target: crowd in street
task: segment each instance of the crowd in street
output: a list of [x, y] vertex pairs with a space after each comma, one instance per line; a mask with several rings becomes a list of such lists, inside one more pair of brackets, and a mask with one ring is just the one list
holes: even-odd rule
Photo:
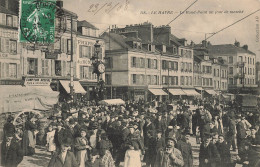
[[[49, 163], [49, 167], [110, 167], [118, 166], [123, 163], [125, 167], [140, 167], [145, 165], [148, 167], [173, 167], [177, 166], [192, 167], [194, 159], [190, 141], [191, 136], [196, 137], [197, 144], [200, 144], [199, 153], [199, 167], [231, 167], [237, 164], [243, 164], [243, 166], [254, 167], [260, 166], [260, 132], [259, 127], [260, 121], [259, 112], [241, 112], [235, 101], [229, 103], [224, 105], [215, 100], [209, 98], [203, 101], [198, 99], [193, 100], [193, 104], [197, 108], [191, 109], [189, 103], [185, 100], [180, 100], [172, 105], [166, 102], [157, 103], [140, 101], [136, 102], [128, 102], [123, 105], [100, 106], [94, 103], [86, 103], [82, 101], [75, 103], [71, 100], [61, 102], [54, 107], [54, 112], [48, 117], [49, 121], [47, 126], [43, 126], [38, 119], [30, 115], [26, 116], [26, 122], [18, 127], [14, 126], [12, 117], [8, 117], [7, 121], [4, 126], [4, 137], [1, 146], [1, 162], [3, 166], [17, 166], [22, 160], [24, 156], [30, 156], [35, 154], [35, 145], [41, 145], [46, 147], [46, 151], [51, 152], [51, 159]], [[231, 156], [231, 152], [236, 153], [235, 157]]]

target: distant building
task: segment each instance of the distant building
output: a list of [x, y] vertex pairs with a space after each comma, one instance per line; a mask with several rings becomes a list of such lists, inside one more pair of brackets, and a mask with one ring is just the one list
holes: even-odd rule
[[[93, 73], [93, 68], [92, 64], [91, 59], [95, 53], [94, 52], [94, 46], [97, 40], [101, 46], [100, 52], [98, 55], [99, 59], [103, 60], [104, 62], [105, 48], [105, 43], [102, 39], [98, 37], [98, 30], [95, 26], [88, 22], [84, 20], [82, 21], [78, 21], [77, 26], [77, 31], [78, 29], [77, 36], [76, 52], [75, 61], [76, 65], [75, 69], [76, 73], [76, 78], [79, 78], [80, 83], [84, 88], [87, 92], [87, 98], [91, 100], [95, 97], [94, 92], [95, 88], [97, 85], [97, 75]], [[101, 76], [104, 81], [105, 79], [105, 74]]]
[[187, 46], [185, 39], [180, 39], [171, 34], [171, 28], [167, 26], [154, 27], [151, 23], [146, 22], [142, 24], [128, 25], [123, 28], [119, 28], [113, 26], [110, 33], [105, 33], [101, 36], [106, 40], [106, 59], [110, 62], [106, 72], [106, 84], [111, 86], [107, 88], [107, 89], [113, 97], [136, 100], [141, 99], [149, 100], [160, 99], [166, 99], [169, 94], [170, 99], [180, 95], [186, 95], [190, 96], [199, 95], [193, 87], [193, 51], [191, 47]]
[[256, 84], [255, 78], [256, 72], [255, 65], [256, 61], [256, 57], [255, 53], [254, 53], [249, 50], [247, 44], [240, 48], [240, 43], [236, 41], [234, 45], [232, 44], [214, 45], [210, 45], [208, 46], [209, 54], [214, 58], [222, 58], [226, 63], [227, 61], [228, 69], [228, 90], [232, 92], [236, 93], [240, 91], [245, 90], [244, 92], [252, 91], [257, 85]]
[[21, 63], [20, 46], [18, 43], [18, 13], [9, 10], [2, 6], [0, 6], [0, 59], [0, 78], [1, 84], [10, 84], [10, 82], [14, 83], [16, 81], [21, 81], [22, 77]]

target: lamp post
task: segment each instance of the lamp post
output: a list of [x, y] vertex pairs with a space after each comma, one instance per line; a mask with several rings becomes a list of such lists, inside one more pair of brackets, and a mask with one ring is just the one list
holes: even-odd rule
[[99, 60], [99, 54], [101, 51], [101, 45], [100, 45], [98, 40], [97, 40], [94, 46], [94, 54], [92, 58], [91, 59], [93, 68], [93, 72], [91, 72], [97, 75], [97, 84], [99, 87], [99, 91], [98, 89], [99, 95], [99, 100], [103, 100], [104, 82], [101, 75], [102, 74], [105, 72], [105, 66], [102, 61], [102, 56]]
[[71, 51], [70, 55], [71, 54], [70, 69], [70, 94], [72, 98], [73, 100], [74, 98], [73, 99], [74, 94], [74, 82], [73, 78], [74, 76], [73, 61], [73, 23], [72, 14], [71, 17]]

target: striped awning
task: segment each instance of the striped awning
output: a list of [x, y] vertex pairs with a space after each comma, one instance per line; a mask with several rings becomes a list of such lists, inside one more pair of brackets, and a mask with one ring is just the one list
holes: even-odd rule
[[150, 92], [155, 95], [167, 95], [167, 93], [161, 89], [149, 89]]
[[169, 89], [169, 92], [173, 95], [186, 95], [186, 93], [181, 89]]
[[200, 94], [194, 89], [182, 89], [186, 94], [188, 96], [200, 96]]

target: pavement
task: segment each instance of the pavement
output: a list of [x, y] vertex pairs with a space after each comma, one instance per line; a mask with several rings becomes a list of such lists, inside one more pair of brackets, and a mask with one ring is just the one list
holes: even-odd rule
[[[50, 160], [51, 156], [50, 152], [47, 152], [45, 147], [41, 146], [36, 146], [36, 151], [35, 155], [31, 156], [25, 156], [23, 160], [18, 166], [19, 167], [47, 167]], [[194, 160], [193, 159], [194, 164], [193, 165], [194, 167], [198, 167], [199, 165], [199, 144], [196, 144], [196, 140], [195, 137], [191, 137], [190, 140], [192, 147], [193, 154]], [[236, 156], [237, 153], [232, 151], [232, 153], [231, 151], [232, 156]], [[241, 165], [237, 165], [236, 167], [241, 167]], [[122, 166], [123, 166], [123, 162], [119, 165]]]

